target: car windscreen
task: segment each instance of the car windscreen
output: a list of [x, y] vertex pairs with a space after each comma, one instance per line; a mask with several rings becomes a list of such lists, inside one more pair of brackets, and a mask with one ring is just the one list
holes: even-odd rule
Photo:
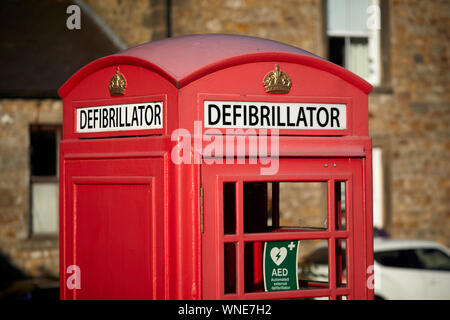
[[435, 270], [450, 271], [450, 257], [442, 251], [437, 249], [431, 248], [425, 248], [423, 249], [417, 249], [416, 252], [417, 256], [424, 266], [425, 269], [431, 270]]
[[374, 259], [383, 266], [403, 268], [410, 268], [432, 270], [439, 270], [450, 271], [450, 258], [447, 254], [440, 250], [435, 248], [419, 248], [415, 249], [392, 250], [386, 251], [378, 251], [374, 253]]
[[390, 267], [407, 268], [419, 268], [419, 269], [423, 267], [422, 263], [419, 261], [414, 251], [415, 250], [390, 250], [388, 251], [380, 251], [374, 253], [374, 259], [379, 263], [384, 266]]

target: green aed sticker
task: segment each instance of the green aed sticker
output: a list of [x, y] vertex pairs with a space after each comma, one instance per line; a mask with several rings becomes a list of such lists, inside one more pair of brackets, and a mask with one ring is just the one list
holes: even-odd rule
[[265, 242], [263, 257], [263, 265], [264, 283], [265, 291], [274, 291], [297, 290], [299, 289], [298, 280], [298, 249], [300, 241], [277, 241]]

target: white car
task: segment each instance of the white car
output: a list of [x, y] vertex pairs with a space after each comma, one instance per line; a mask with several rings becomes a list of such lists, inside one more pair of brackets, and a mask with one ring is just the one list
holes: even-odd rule
[[[375, 299], [414, 300], [436, 299], [445, 300], [450, 300], [450, 250], [444, 246], [435, 242], [419, 240], [397, 240], [381, 238], [375, 238], [374, 242], [375, 288]], [[303, 276], [310, 280], [323, 281], [328, 281], [328, 247], [319, 247], [310, 254], [305, 263], [307, 267], [302, 269], [302, 263], [299, 268]]]
[[416, 299], [450, 299], [450, 251], [444, 246], [432, 241], [412, 240], [404, 240], [374, 239], [374, 246], [375, 276], [375, 297], [381, 299]]

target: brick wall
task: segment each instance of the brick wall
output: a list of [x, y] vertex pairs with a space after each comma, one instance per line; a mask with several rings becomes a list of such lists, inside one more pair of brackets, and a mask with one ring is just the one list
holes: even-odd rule
[[403, 1], [395, 0], [390, 2], [391, 26], [390, 49], [392, 94], [372, 93], [370, 99], [370, 133], [375, 139], [375, 144], [379, 143], [386, 148], [390, 175], [390, 204], [388, 220], [388, 229], [394, 237], [428, 239], [437, 241], [450, 246], [450, 139], [449, 42], [450, 32], [447, 26], [450, 19], [450, 1]]
[[[431, 239], [450, 246], [450, 168], [449, 43], [450, 2], [446, 0], [423, 1], [415, 0], [391, 0], [389, 4], [389, 51], [382, 54], [390, 54], [390, 85], [381, 90], [377, 89], [370, 95], [370, 133], [374, 140], [374, 145], [382, 147], [386, 168], [386, 228], [394, 237]], [[57, 244], [54, 240], [28, 240], [29, 194], [28, 133], [30, 123], [37, 121], [49, 123], [61, 123], [62, 102], [53, 100], [0, 100], [0, 249], [12, 257], [13, 262], [32, 274], [38, 275], [49, 270], [54, 274], [58, 273]], [[274, 1], [268, 0], [229, 0], [225, 1], [183, 0], [172, 0], [171, 27], [173, 36], [195, 33], [230, 33], [250, 35], [281, 41], [307, 50], [325, 57], [323, 2], [319, 0]], [[112, 29], [130, 46], [165, 37], [167, 32], [166, 15], [166, 1], [137, 0], [133, 1], [109, 0], [85, 0]]]
[[296, 46], [311, 52], [321, 55], [325, 53], [321, 39], [323, 31], [321, 0], [301, 0], [283, 1], [261, 0], [228, 0], [224, 1], [218, 0], [207, 1], [195, 0], [173, 0], [173, 16], [172, 27], [174, 36], [198, 33], [226, 33], [248, 35], [275, 40]]
[[143, 43], [160, 39], [165, 38], [167, 34], [166, 23], [166, 1], [158, 0], [135, 0], [131, 1], [115, 0], [85, 0], [94, 10], [116, 33], [127, 45], [131, 47]]
[[2, 99], [0, 103], [0, 135], [1, 139], [0, 148], [0, 251], [10, 257], [12, 263], [27, 273], [34, 276], [58, 276], [59, 254], [57, 237], [37, 238], [30, 238], [29, 225], [30, 217], [29, 213], [30, 205], [29, 183], [30, 179], [29, 152], [29, 124], [62, 124], [62, 102], [58, 100], [36, 100]]

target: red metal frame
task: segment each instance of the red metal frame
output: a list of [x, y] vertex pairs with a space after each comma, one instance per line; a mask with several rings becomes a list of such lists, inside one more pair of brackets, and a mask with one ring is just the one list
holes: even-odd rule
[[[230, 166], [224, 165], [211, 167], [205, 166], [202, 171], [202, 182], [204, 189], [205, 220], [204, 225], [205, 230], [202, 238], [203, 248], [203, 299], [259, 299], [298, 298], [328, 296], [332, 299], [342, 296], [346, 296], [350, 299], [361, 299], [368, 298], [369, 294], [366, 288], [366, 261], [357, 258], [358, 254], [364, 258], [362, 250], [357, 248], [355, 241], [366, 233], [363, 219], [357, 219], [363, 215], [362, 184], [363, 163], [361, 158], [339, 158], [303, 159], [284, 158], [280, 160], [280, 171], [277, 175], [263, 177], [258, 172], [260, 166], [254, 166], [238, 165]], [[326, 181], [328, 185], [328, 231], [305, 231], [305, 230], [250, 234], [244, 234], [243, 217], [243, 199], [242, 184], [245, 181]], [[261, 241], [302, 240], [308, 239], [327, 239], [329, 250], [329, 289], [301, 289], [297, 291], [291, 291], [248, 293], [244, 293], [243, 248], [245, 242]], [[236, 227], [237, 231], [235, 235], [223, 235], [223, 199], [222, 186], [224, 182], [236, 182], [236, 200], [237, 206]], [[237, 294], [224, 294], [224, 253], [223, 248], [225, 243], [236, 243], [237, 257]], [[335, 230], [334, 181], [347, 181], [347, 230]], [[347, 285], [344, 289], [336, 287], [336, 250], [335, 243], [337, 239], [347, 239], [347, 258], [355, 257], [355, 263], [347, 262]], [[337, 167], [324, 167], [323, 163], [336, 163]]]
[[[118, 291], [118, 288], [130, 285], [130, 280], [136, 280], [135, 287], [148, 288], [148, 290], [135, 290], [127, 294], [127, 299], [161, 299], [168, 295], [168, 287], [164, 275], [170, 267], [159, 264], [156, 257], [160, 255], [167, 259], [170, 254], [168, 245], [159, 245], [167, 242], [166, 233], [169, 228], [167, 201], [168, 201], [168, 176], [169, 158], [167, 153], [159, 150], [168, 143], [166, 138], [154, 137], [150, 148], [147, 142], [140, 139], [132, 138], [116, 141], [91, 140], [87, 141], [62, 141], [61, 148], [60, 194], [63, 200], [60, 204], [60, 267], [63, 272], [60, 277], [61, 299], [124, 299], [123, 292]], [[115, 213], [116, 218], [102, 216], [88, 206], [96, 207], [103, 201], [101, 197], [87, 204], [79, 195], [82, 187], [95, 185], [101, 187], [96, 189], [102, 197], [117, 204], [117, 208], [108, 210], [124, 210], [120, 203], [127, 203], [126, 199], [115, 199], [108, 198], [108, 186], [122, 186], [114, 194], [129, 194], [138, 186], [148, 187], [148, 194], [140, 193], [151, 207], [135, 213], [142, 216], [142, 221], [133, 232], [121, 235], [122, 242], [98, 248], [98, 244], [106, 244], [101, 239], [114, 243], [110, 233], [110, 228], [120, 228], [122, 216], [126, 217], [126, 210]], [[149, 270], [136, 269], [139, 263], [129, 266], [122, 253], [128, 251], [130, 243], [138, 244], [146, 258], [142, 261]], [[83, 290], [70, 290], [66, 285], [68, 275], [65, 271], [69, 265], [77, 265], [82, 271], [81, 284]], [[120, 270], [131, 271], [143, 277], [129, 278], [127, 283], [117, 283], [119, 278], [128, 275], [120, 274]], [[89, 218], [89, 225], [99, 224], [104, 226], [93, 232], [86, 232], [87, 222]], [[84, 252], [90, 247], [98, 249], [97, 253], [91, 257]], [[148, 234], [143, 238], [136, 238], [140, 234]], [[106, 277], [100, 276], [103, 272], [111, 275]], [[97, 287], [88, 285], [98, 281]], [[133, 143], [133, 150], [129, 149], [129, 143]], [[102, 264], [101, 261], [107, 257], [108, 261]], [[113, 279], [108, 283], [103, 279]], [[131, 160], [134, 166], [128, 165]], [[98, 266], [96, 269], [94, 260]], [[97, 291], [101, 287], [102, 292]]]

